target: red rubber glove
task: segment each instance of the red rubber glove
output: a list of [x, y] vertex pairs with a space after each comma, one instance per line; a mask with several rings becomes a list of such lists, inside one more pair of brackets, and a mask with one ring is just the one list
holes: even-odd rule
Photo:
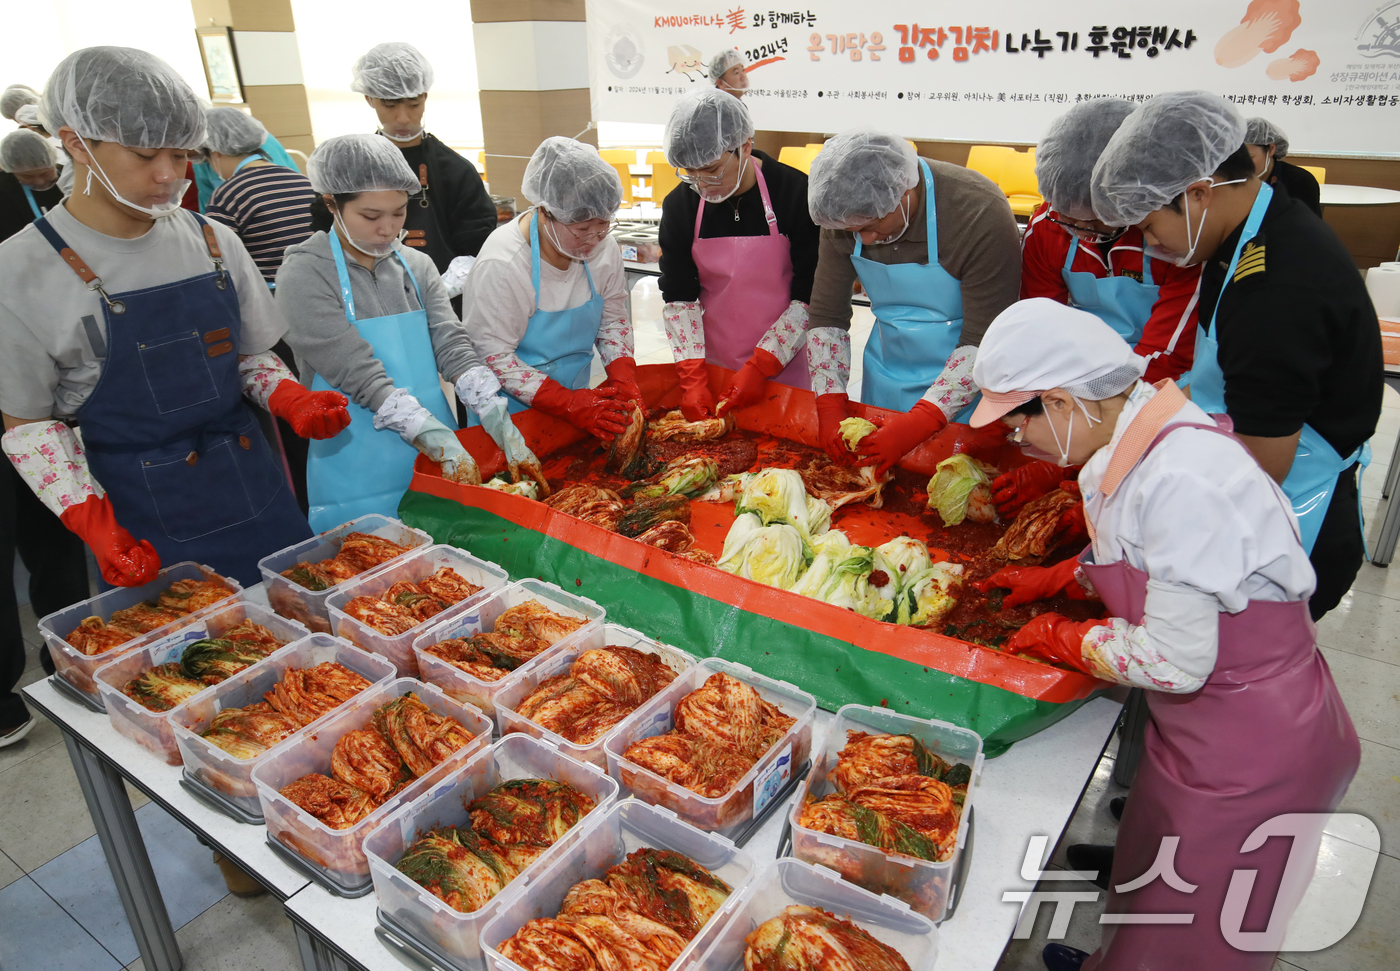
[[1047, 461], [1035, 461], [1028, 464], [1013, 468], [997, 477], [992, 482], [994, 501], [999, 513], [1006, 518], [1013, 518], [1025, 504], [1041, 497], [1056, 489], [1067, 474], [1067, 470]]
[[622, 401], [634, 401], [644, 412], [647, 407], [636, 380], [636, 363], [633, 357], [622, 357], [605, 366], [605, 372], [608, 376], [608, 381], [604, 382], [604, 386], [616, 389], [616, 397]]
[[985, 426], [974, 428], [958, 423], [949, 426], [943, 435], [957, 438], [951, 451], [970, 455], [995, 465], [996, 455], [1004, 445], [1011, 430], [998, 420]]
[[715, 415], [722, 418], [725, 413], [753, 405], [760, 399], [765, 382], [781, 373], [784, 366], [773, 354], [761, 348], [756, 348], [752, 356], [737, 373], [733, 382], [722, 396]]
[[268, 409], [270, 413], [285, 420], [300, 438], [321, 440], [331, 438], [349, 426], [348, 399], [339, 392], [329, 390], [313, 391], [290, 379], [283, 379], [268, 398]]
[[696, 358], [677, 361], [676, 366], [679, 377], [679, 383], [683, 390], [681, 409], [684, 418], [688, 421], [700, 421], [714, 416], [715, 404], [708, 385], [708, 373], [703, 359]]
[[94, 553], [100, 571], [105, 581], [115, 586], [130, 587], [141, 586], [154, 580], [160, 567], [160, 556], [147, 540], [138, 541], [116, 522], [110, 498], [90, 495], [84, 502], [66, 509], [60, 518], [66, 528], [80, 537]]
[[630, 407], [619, 396], [619, 389], [615, 386], [603, 385], [596, 389], [568, 390], [552, 378], [547, 378], [533, 399], [532, 407], [552, 416], [559, 418], [607, 442], [626, 429]]
[[1027, 654], [1053, 662], [1060, 663], [1087, 674], [1092, 674], [1092, 670], [1082, 655], [1082, 642], [1089, 629], [1102, 625], [1101, 621], [1093, 620], [1075, 622], [1061, 615], [1051, 612], [1037, 616], [1020, 629], [1003, 648], [1006, 653], [1017, 654]]
[[905, 454], [948, 426], [947, 418], [937, 406], [921, 398], [909, 412], [889, 419], [884, 425], [861, 440], [858, 446], [861, 465], [876, 465], [876, 474], [881, 475], [900, 460]]
[[833, 460], [849, 465], [854, 457], [840, 436], [840, 422], [848, 417], [848, 396], [844, 393], [828, 393], [816, 397], [816, 405], [819, 426], [818, 435], [820, 445]]
[[1007, 566], [985, 579], [974, 583], [975, 587], [985, 593], [993, 589], [1004, 588], [1010, 591], [1001, 602], [1004, 607], [1014, 607], [1042, 599], [1058, 596], [1063, 596], [1077, 600], [1089, 599], [1087, 591], [1080, 585], [1075, 576], [1078, 564], [1076, 559], [1069, 559], [1050, 567], [1028, 566], [1021, 567]]

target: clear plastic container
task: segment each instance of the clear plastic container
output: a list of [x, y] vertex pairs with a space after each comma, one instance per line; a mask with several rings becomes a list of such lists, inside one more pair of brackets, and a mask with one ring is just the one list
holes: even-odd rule
[[724, 880], [733, 890], [729, 899], [673, 962], [670, 968], [681, 971], [717, 938], [727, 914], [759, 871], [757, 860], [725, 838], [695, 830], [667, 810], [629, 799], [619, 802], [588, 826], [579, 839], [545, 869], [532, 876], [527, 887], [511, 896], [482, 930], [481, 945], [492, 971], [523, 971], [520, 966], [501, 955], [499, 946], [532, 919], [556, 917], [567, 893], [576, 883], [601, 877], [610, 867], [624, 861], [628, 854], [642, 848], [664, 849], [683, 854]]
[[[524, 887], [580, 838], [596, 817], [607, 811], [617, 798], [618, 784], [598, 768], [569, 759], [550, 743], [515, 734], [482, 751], [424, 795], [384, 820], [364, 841], [380, 910], [408, 934], [427, 942], [464, 965], [482, 966], [479, 931], [516, 889]], [[431, 829], [470, 822], [465, 805], [505, 781], [527, 778], [540, 778], [566, 782], [593, 799], [597, 806], [541, 857], [529, 866], [497, 896], [477, 911], [465, 913], [454, 910], [394, 867], [409, 845]]]
[[309, 633], [303, 625], [280, 616], [263, 606], [243, 601], [235, 601], [202, 611], [191, 623], [120, 657], [98, 669], [94, 679], [113, 726], [172, 765], [182, 764], [170, 717], [212, 690], [212, 685], [175, 708], [164, 712], [152, 711], [126, 695], [122, 689], [134, 678], [158, 665], [179, 661], [187, 647], [196, 640], [220, 637], [226, 631], [245, 620], [264, 626], [285, 645], [245, 671], [258, 667]]
[[849, 920], [900, 954], [912, 971], [932, 971], [938, 955], [939, 931], [928, 918], [911, 910], [905, 903], [887, 896], [878, 896], [845, 881], [830, 870], [789, 858], [779, 859], [738, 895], [738, 900], [730, 906], [708, 949], [691, 965], [690, 971], [743, 971], [746, 937], [764, 922], [779, 915], [786, 906], [801, 905], [821, 908], [844, 920]]
[[[492, 722], [473, 707], [456, 702], [434, 687], [406, 677], [372, 687], [338, 711], [313, 725], [300, 730], [280, 746], [257, 760], [252, 773], [270, 839], [277, 839], [344, 895], [354, 895], [371, 885], [370, 870], [362, 848], [363, 839], [390, 814], [428, 790], [492, 741]], [[374, 709], [413, 691], [432, 710], [454, 717], [474, 735], [472, 741], [399, 792], [361, 821], [346, 829], [332, 829], [281, 795], [282, 787], [310, 773], [331, 774], [331, 757], [335, 744], [349, 731], [370, 727]]]
[[[219, 580], [230, 589], [229, 600], [241, 597], [243, 589], [237, 580], [219, 575], [208, 567], [187, 560], [162, 569], [155, 580], [141, 587], [115, 588], [46, 616], [37, 622], [40, 632], [48, 646], [58, 674], [72, 687], [97, 701], [101, 698], [92, 677], [98, 669], [122, 655], [162, 637], [179, 627], [191, 622], [200, 612], [186, 616], [97, 655], [86, 656], [67, 642], [66, 638], [86, 617], [97, 616], [106, 621], [117, 611], [147, 601], [153, 601], [177, 580]], [[204, 609], [212, 609], [228, 601], [221, 601]]]
[[[967, 838], [971, 807], [983, 767], [982, 738], [975, 732], [944, 722], [912, 717], [882, 708], [848, 704], [837, 711], [820, 753], [815, 757], [800, 798], [794, 802], [790, 816], [794, 857], [835, 870], [852, 883], [878, 894], [888, 894], [909, 904], [912, 909], [936, 922], [942, 920], [947, 906], [951, 881]], [[970, 765], [972, 774], [959, 826], [954, 856], [943, 862], [932, 862], [900, 854], [890, 854], [874, 846], [802, 827], [797, 822], [807, 798], [819, 799], [837, 790], [828, 774], [837, 767], [839, 753], [846, 744], [848, 731], [912, 735], [946, 761]]]
[[330, 633], [332, 629], [326, 599], [341, 590], [345, 584], [364, 578], [397, 561], [396, 557], [355, 577], [321, 591], [312, 591], [284, 577], [280, 574], [300, 562], [318, 563], [333, 558], [339, 551], [346, 535], [353, 532], [366, 533], [386, 539], [400, 545], [415, 548], [431, 545], [433, 541], [430, 535], [387, 516], [372, 514], [358, 518], [266, 557], [258, 562], [269, 602], [277, 613], [301, 622], [313, 632]]
[[[701, 829], [729, 836], [739, 832], [747, 823], [765, 810], [811, 753], [815, 698], [792, 684], [764, 677], [746, 666], [716, 658], [706, 658], [637, 710], [625, 726], [604, 740], [609, 773], [619, 780], [626, 791], [650, 803], [671, 809], [685, 821]], [[796, 721], [788, 731], [728, 793], [718, 797], [705, 797], [678, 785], [626, 759], [623, 754], [635, 742], [670, 731], [674, 726], [673, 710], [680, 699], [700, 687], [715, 672], [724, 673], [756, 689], [762, 698]]]
[[608, 737], [630, 723], [638, 715], [635, 711], [607, 733], [591, 743], [584, 745], [573, 743], [515, 712], [516, 705], [530, 695], [539, 684], [552, 677], [567, 673], [574, 662], [584, 651], [616, 646], [633, 648], [659, 656], [663, 662], [679, 675], [695, 665], [696, 659], [688, 653], [661, 643], [630, 628], [605, 623], [589, 632], [583, 639], [562, 651], [540, 659], [538, 664], [500, 690], [495, 698], [497, 724], [502, 735], [520, 731], [537, 738], [546, 738], [558, 745], [560, 750], [574, 758], [596, 765], [605, 770], [607, 765], [604, 743]]
[[[396, 679], [396, 667], [385, 657], [364, 651], [328, 634], [314, 633], [288, 646], [269, 659], [232, 677], [171, 713], [170, 722], [185, 769], [186, 776], [212, 790], [248, 816], [259, 816], [262, 808], [251, 776], [258, 759], [240, 759], [200, 736], [219, 711], [255, 704], [283, 678], [289, 669], [306, 669], [325, 662], [336, 662], [368, 679], [373, 687]], [[304, 727], [312, 727], [344, 708], [344, 704]], [[269, 750], [276, 751], [290, 741], [290, 737]]]
[[[567, 649], [602, 625], [606, 611], [594, 601], [568, 593], [555, 585], [538, 579], [528, 578], [505, 587], [479, 602], [475, 610], [457, 614], [432, 626], [413, 640], [413, 651], [423, 680], [438, 685], [452, 697], [475, 705], [491, 717], [496, 718], [496, 698], [499, 693], [521, 679], [547, 658]], [[506, 610], [532, 600], [538, 601], [554, 612], [587, 621], [584, 625], [501, 679], [493, 682], [484, 681], [429, 653], [425, 649], [445, 640], [494, 631], [496, 621]]]
[[[508, 572], [497, 565], [447, 545], [436, 545], [416, 550], [373, 572], [342, 583], [326, 601], [334, 633], [365, 649], [385, 656], [395, 663], [401, 677], [419, 677], [419, 670], [412, 646], [416, 637], [429, 625], [473, 611], [474, 606], [509, 582]], [[383, 634], [345, 614], [342, 609], [351, 599], [359, 596], [378, 597], [396, 582], [405, 581], [415, 582], [431, 575], [442, 567], [450, 567], [472, 584], [482, 586], [482, 590], [402, 634], [392, 636]]]

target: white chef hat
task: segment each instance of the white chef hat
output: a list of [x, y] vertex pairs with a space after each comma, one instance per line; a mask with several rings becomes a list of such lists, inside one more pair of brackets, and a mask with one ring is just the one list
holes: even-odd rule
[[974, 428], [990, 424], [1046, 391], [1059, 388], [1085, 400], [1105, 400], [1131, 387], [1143, 374], [1147, 363], [1111, 327], [1095, 315], [1048, 298], [1030, 298], [1011, 305], [994, 319], [982, 340], [972, 374], [983, 395], [969, 422]]

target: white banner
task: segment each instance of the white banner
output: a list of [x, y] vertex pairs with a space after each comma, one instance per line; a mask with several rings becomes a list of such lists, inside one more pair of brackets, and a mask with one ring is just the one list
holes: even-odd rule
[[1161, 91], [1205, 88], [1232, 99], [1246, 116], [1264, 115], [1288, 132], [1292, 153], [1400, 157], [1400, 0], [1188, 0], [1176, 4], [1098, 0], [1058, 5], [1022, 0], [995, 3], [815, 0], [785, 11], [724, 0], [587, 0], [594, 118], [607, 121], [663, 123], [678, 95], [708, 81], [704, 66], [718, 51], [736, 47], [747, 65], [751, 86], [745, 97], [759, 129], [832, 133], [858, 126], [882, 127], [915, 139], [1035, 143], [1051, 119], [1076, 101], [1107, 94], [1141, 101]]

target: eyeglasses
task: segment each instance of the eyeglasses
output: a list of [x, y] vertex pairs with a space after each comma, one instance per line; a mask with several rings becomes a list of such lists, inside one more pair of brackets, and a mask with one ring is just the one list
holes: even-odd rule
[[1061, 218], [1057, 218], [1057, 214], [1052, 211], [1046, 214], [1047, 220], [1063, 228], [1083, 241], [1100, 244], [1115, 241], [1126, 233], [1127, 227], [1119, 228], [1104, 232], [1076, 225], [1068, 222]]
[[717, 187], [723, 183], [729, 160], [735, 153], [727, 153], [721, 162], [717, 163], [719, 167], [719, 174], [712, 176], [700, 170], [676, 169], [677, 174], [681, 181], [691, 186], [702, 185], [712, 187]]
[[551, 221], [565, 230], [573, 241], [584, 243], [596, 243], [611, 233], [616, 223], [610, 222], [605, 229], [595, 232], [582, 232], [576, 229], [572, 225], [560, 222], [551, 216]]

